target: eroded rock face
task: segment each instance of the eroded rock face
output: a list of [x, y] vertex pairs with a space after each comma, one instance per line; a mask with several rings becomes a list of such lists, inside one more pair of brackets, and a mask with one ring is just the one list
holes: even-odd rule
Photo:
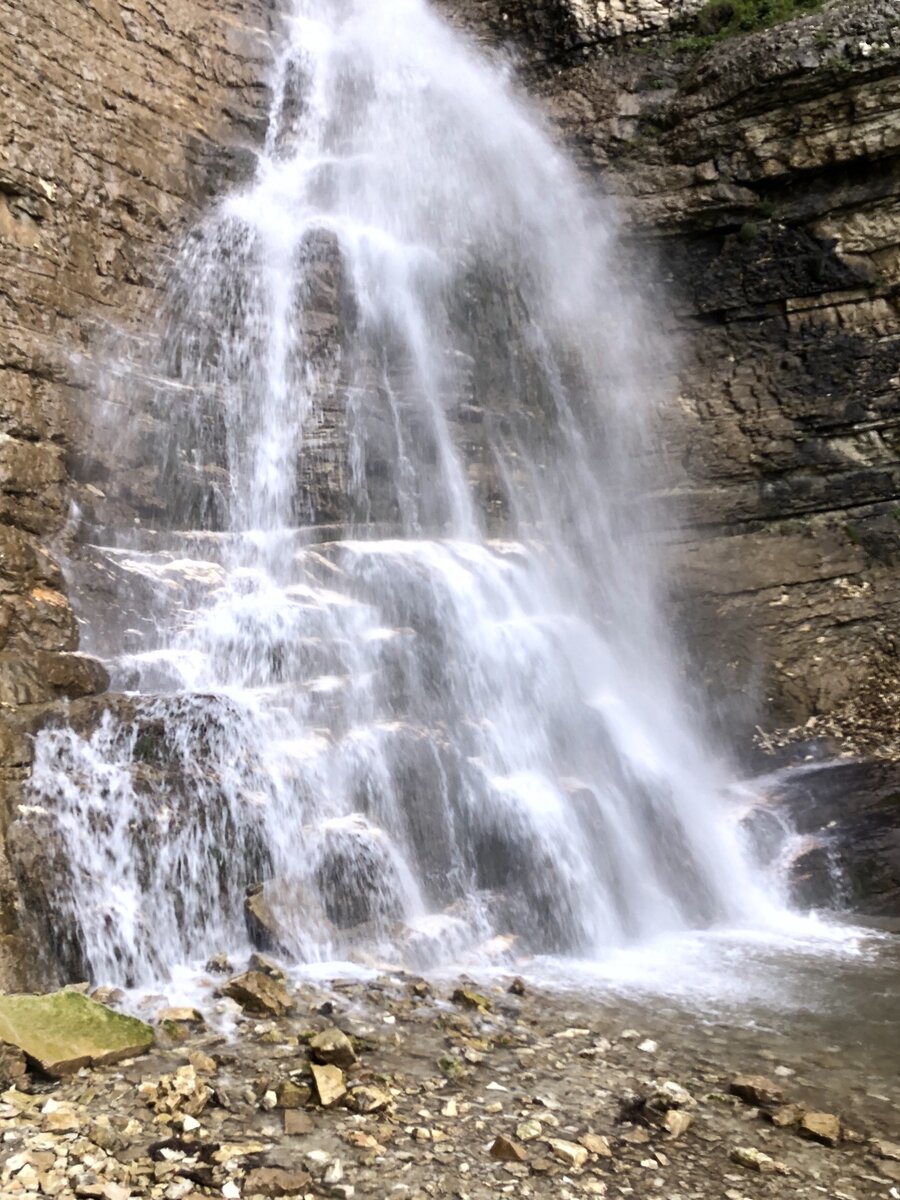
[[896, 289], [900, 280], [900, 46], [892, 0], [832, 3], [799, 20], [703, 49], [688, 5], [622, 4], [445, 0], [441, 6], [488, 44], [514, 48], [524, 81], [600, 184], [626, 198], [636, 269], [645, 261], [655, 262], [670, 288], [665, 318], [682, 342], [681, 393], [668, 422], [667, 441], [686, 474], [664, 511], [691, 525], [676, 530], [672, 554], [685, 630], [708, 668], [703, 681], [719, 699], [738, 696], [723, 708], [723, 726], [805, 721], [812, 714], [851, 715], [860, 747], [897, 743], [897, 691], [891, 680], [900, 610], [894, 579], [900, 546], [900, 434], [895, 340], [900, 328]]
[[[856, 709], [864, 739], [879, 745], [897, 707], [892, 673], [900, 600], [894, 581], [900, 546], [900, 434], [895, 340], [900, 330], [900, 57], [893, 0], [834, 3], [798, 22], [720, 44], [704, 53], [678, 48], [698, 3], [651, 0], [440, 0], [450, 16], [492, 46], [514, 47], [522, 78], [589, 171], [626, 198], [634, 270], [650, 260], [668, 281], [667, 318], [682, 346], [681, 391], [666, 428], [670, 451], [686, 468], [684, 482], [665, 502], [684, 624], [715, 696], [745, 698], [722, 708], [723, 725], [741, 732], [767, 712], [773, 723]], [[73, 489], [87, 517], [164, 524], [167, 478], [140, 455], [165, 426], [165, 412], [139, 425], [135, 456], [118, 469], [82, 436], [97, 400], [96, 367], [110, 324], [138, 325], [157, 304], [158, 261], [178, 240], [191, 214], [247, 171], [263, 111], [270, 0], [164, 0], [146, 12], [74, 1], [0, 0], [0, 70], [5, 81], [0, 177], [0, 713], [0, 772], [0, 836], [30, 768], [33, 715], [61, 701], [85, 705], [107, 685], [103, 666], [78, 653], [78, 627], [54, 555]], [[313, 520], [338, 524], [346, 519], [344, 399], [336, 370], [333, 403], [321, 412], [322, 476], [303, 480]], [[475, 377], [450, 416], [464, 441], [484, 510], [502, 528], [505, 501], [484, 458], [481, 424], [495, 397], [509, 397], [509, 381]], [[347, 321], [336, 247], [322, 239], [308, 250], [318, 264], [300, 307], [326, 358]], [[14, 882], [0, 847], [0, 985], [23, 986]], [[389, 521], [391, 497], [377, 428], [367, 429], [369, 493]], [[474, 362], [494, 332], [465, 312], [486, 313], [476, 278], [456, 322], [467, 329]], [[222, 484], [214, 461], [187, 485], [202, 504]], [[523, 420], [540, 411], [527, 387], [515, 392]], [[336, 858], [329, 869], [338, 892], [347, 872]], [[369, 915], [342, 911], [328, 916], [345, 925]]]
[[[104, 691], [108, 679], [101, 665], [78, 653], [77, 625], [55, 557], [71, 499], [70, 470], [97, 391], [95, 363], [112, 324], [135, 325], [156, 307], [160, 260], [201, 202], [244, 168], [247, 149], [257, 137], [271, 7], [268, 0], [179, 0], [148, 8], [64, 0], [49, 6], [29, 0], [0, 0], [0, 70], [3, 98], [0, 114], [0, 559], [0, 840], [28, 771], [32, 747], [22, 728], [29, 708]], [[16, 894], [0, 853], [0, 986], [24, 986], [30, 982], [17, 937]]]

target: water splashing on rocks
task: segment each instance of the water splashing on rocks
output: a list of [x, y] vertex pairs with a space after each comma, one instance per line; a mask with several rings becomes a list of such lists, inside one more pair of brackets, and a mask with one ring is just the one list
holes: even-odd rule
[[595, 955], [653, 933], [755, 919], [767, 908], [721, 798], [729, 780], [698, 732], [661, 616], [645, 467], [654, 449], [654, 411], [665, 366], [655, 324], [625, 270], [618, 228], [502, 77], [417, 0], [296, 0], [276, 66], [268, 133], [253, 182], [223, 199], [186, 239], [151, 348], [120, 363], [113, 386], [138, 416], [114, 435], [150, 468], [160, 502], [138, 531], [93, 530], [82, 603], [89, 648], [106, 659], [123, 700], [93, 731], [47, 730], [38, 739], [30, 815], [59, 853], [59, 886], [43, 890], [65, 969], [132, 983], [154, 981], [169, 967], [250, 940], [306, 962], [365, 954], [429, 965], [479, 953]]

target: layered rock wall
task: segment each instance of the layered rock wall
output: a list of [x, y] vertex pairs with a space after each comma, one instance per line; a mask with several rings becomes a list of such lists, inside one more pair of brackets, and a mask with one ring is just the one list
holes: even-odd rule
[[[9, 718], [22, 708], [101, 691], [107, 682], [103, 666], [78, 652], [78, 628], [52, 548], [68, 520], [70, 452], [79, 435], [77, 414], [91, 404], [91, 360], [112, 325], [135, 324], [154, 307], [161, 265], [189, 214], [234, 171], [243, 147], [256, 139], [263, 98], [270, 5], [262, 0], [0, 0], [0, 771], [0, 834], [17, 784], [28, 771], [32, 745]], [[0, 862], [0, 976], [16, 951], [14, 893], [4, 863]]]
[[446, 5], [488, 45], [510, 52], [526, 84], [599, 185], [622, 195], [637, 262], [652, 259], [669, 289], [665, 304], [682, 353], [681, 393], [666, 415], [669, 450], [682, 478], [663, 496], [676, 544], [672, 554], [686, 630], [728, 727], [808, 721], [812, 730], [836, 727], [861, 745], [890, 748], [900, 731], [895, 677], [900, 629], [900, 590], [896, 586], [900, 533], [900, 41], [894, 0], [834, 1], [797, 21], [708, 46], [692, 26], [693, 8], [679, 4], [586, 5], [570, 0], [535, 5], [466, 0]]
[[[679, 482], [664, 494], [682, 622], [729, 726], [842, 718], [870, 745], [888, 743], [896, 717], [894, 676], [900, 615], [896, 573], [900, 544], [900, 57], [894, 0], [835, 1], [797, 22], [704, 48], [691, 30], [697, 3], [654, 0], [438, 0], [450, 16], [494, 49], [512, 56], [517, 72], [597, 184], [622, 195], [634, 263], [648, 262], [667, 285], [665, 308], [682, 357], [680, 393], [667, 413], [668, 447]], [[55, 556], [69, 513], [74, 449], [83, 455], [82, 425], [95, 404], [96, 361], [105, 355], [111, 327], [139, 327], [155, 306], [162, 265], [192, 214], [244, 170], [262, 120], [273, 4], [265, 0], [0, 0], [0, 718], [103, 690], [104, 669], [78, 651], [78, 627]], [[31, 749], [22, 721], [0, 720], [0, 776], [7, 810], [29, 768]], [[0, 977], [16, 949], [14, 888], [0, 861]], [[82, 503], [103, 490], [79, 467]], [[340, 444], [339, 412], [329, 412], [325, 440]], [[741, 712], [724, 697], [744, 698]]]

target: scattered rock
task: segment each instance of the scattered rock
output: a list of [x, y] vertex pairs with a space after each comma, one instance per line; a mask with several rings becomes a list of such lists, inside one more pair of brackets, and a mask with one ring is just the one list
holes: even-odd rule
[[283, 1123], [284, 1133], [289, 1136], [297, 1136], [306, 1134], [312, 1131], [313, 1125], [310, 1116], [305, 1112], [295, 1109], [285, 1109], [283, 1116]]
[[526, 986], [523, 980], [519, 977], [515, 977], [510, 984], [507, 990], [510, 995], [523, 996], [526, 994]]
[[348, 1107], [354, 1111], [361, 1114], [373, 1113], [385, 1109], [390, 1103], [390, 1096], [380, 1089], [369, 1086], [354, 1087], [349, 1093], [346, 1102]]
[[189, 1007], [169, 1007], [161, 1010], [157, 1015], [158, 1022], [163, 1025], [167, 1023], [182, 1024], [194, 1027], [202, 1027], [205, 1023], [204, 1017], [197, 1009]]
[[563, 1139], [548, 1139], [547, 1143], [553, 1155], [568, 1166], [575, 1168], [581, 1168], [588, 1160], [588, 1151], [583, 1145]]
[[739, 1075], [731, 1080], [729, 1087], [731, 1093], [747, 1103], [758, 1106], [772, 1106], [781, 1104], [784, 1099], [784, 1092], [782, 1088], [767, 1077]]
[[347, 1035], [337, 1028], [331, 1028], [315, 1035], [309, 1042], [310, 1056], [317, 1063], [335, 1065], [345, 1070], [354, 1065], [357, 1059], [352, 1043]]
[[205, 965], [205, 969], [209, 974], [227, 975], [231, 975], [234, 969], [226, 954], [220, 953], [210, 958]]
[[305, 1085], [296, 1084], [291, 1079], [278, 1084], [275, 1090], [276, 1106], [285, 1109], [297, 1109], [302, 1107], [311, 1099], [311, 1089]]
[[772, 1111], [769, 1115], [771, 1122], [778, 1127], [790, 1127], [799, 1124], [806, 1111], [803, 1105], [791, 1103], [782, 1105]]
[[798, 1132], [804, 1137], [832, 1147], [838, 1145], [841, 1130], [839, 1118], [833, 1114], [822, 1112], [805, 1112], [798, 1123]]
[[774, 1172], [776, 1168], [776, 1163], [770, 1156], [752, 1147], [736, 1147], [730, 1153], [729, 1157], [732, 1162], [745, 1168], [761, 1173]]
[[206, 1107], [212, 1096], [212, 1090], [197, 1077], [197, 1073], [192, 1065], [181, 1066], [174, 1074], [164, 1075], [157, 1080], [144, 1080], [138, 1089], [148, 1105], [158, 1113], [198, 1115]]
[[247, 1012], [277, 1016], [285, 1015], [293, 1009], [293, 1002], [284, 985], [277, 979], [260, 971], [249, 971], [230, 980], [221, 988], [221, 995], [234, 1000]]
[[516, 1126], [516, 1136], [521, 1141], [530, 1141], [542, 1135], [543, 1128], [540, 1122], [536, 1120], [528, 1120], [521, 1123]]
[[491, 1157], [500, 1161], [509, 1162], [521, 1162], [527, 1160], [527, 1153], [524, 1147], [518, 1143], [501, 1135], [495, 1138], [490, 1148]]
[[318, 1102], [324, 1107], [329, 1107], [334, 1104], [346, 1094], [347, 1090], [341, 1069], [333, 1065], [324, 1065], [313, 1063], [311, 1069]]
[[249, 1172], [244, 1181], [242, 1193], [246, 1195], [261, 1195], [267, 1197], [283, 1197], [305, 1192], [311, 1181], [311, 1177], [307, 1172], [277, 1167], [258, 1167]]
[[253, 953], [250, 957], [248, 963], [248, 970], [260, 972], [280, 982], [285, 982], [286, 976], [282, 968], [272, 959], [261, 953]]
[[672, 1081], [666, 1081], [655, 1084], [652, 1092], [647, 1101], [648, 1107], [659, 1112], [664, 1112], [674, 1109], [695, 1109], [697, 1102], [685, 1088]]
[[609, 1142], [606, 1137], [592, 1133], [588, 1133], [579, 1138], [580, 1145], [586, 1149], [590, 1155], [607, 1158], [612, 1157], [612, 1150]]
[[6, 1043], [0, 1043], [0, 1090], [12, 1086], [24, 1090], [28, 1077], [26, 1056], [19, 1047]]
[[692, 1114], [682, 1109], [673, 1108], [665, 1112], [661, 1123], [672, 1139], [678, 1138], [688, 1130], [693, 1123], [694, 1118]]
[[454, 1003], [464, 1008], [486, 1012], [491, 1010], [491, 1002], [486, 996], [466, 987], [459, 987], [454, 990], [451, 998]]
[[900, 1144], [890, 1142], [879, 1138], [875, 1138], [870, 1141], [869, 1146], [870, 1151], [879, 1158], [895, 1161], [900, 1161]]
[[145, 1053], [154, 1043], [153, 1029], [137, 1019], [114, 1011], [75, 991], [67, 990], [46, 995], [0, 995], [0, 1041], [17, 1047], [45, 1073], [54, 1077], [70, 1074], [85, 1066], [113, 1063]]

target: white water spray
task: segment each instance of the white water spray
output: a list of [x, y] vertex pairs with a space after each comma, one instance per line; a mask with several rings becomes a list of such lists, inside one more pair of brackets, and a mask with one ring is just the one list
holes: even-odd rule
[[[171, 966], [245, 941], [244, 894], [260, 883], [279, 950], [306, 961], [364, 953], [428, 964], [501, 944], [509, 954], [556, 953], [588, 957], [667, 930], [752, 921], [765, 907], [721, 798], [729, 780], [705, 745], [678, 682], [659, 607], [641, 464], [652, 457], [654, 408], [663, 372], [658, 339], [619, 263], [615, 225], [502, 77], [417, 0], [296, 0], [278, 60], [268, 134], [253, 184], [223, 200], [188, 239], [170, 288], [148, 404], [170, 421], [171, 441], [155, 449], [167, 473], [165, 528], [97, 551], [118, 585], [119, 626], [87, 607], [88, 648], [107, 656], [117, 688], [137, 693], [134, 718], [107, 721], [89, 738], [62, 729], [40, 736], [32, 792], [67, 849], [69, 882], [52, 901], [81, 961], [95, 978], [150, 982]], [[126, 387], [147, 366], [124, 364]]]

